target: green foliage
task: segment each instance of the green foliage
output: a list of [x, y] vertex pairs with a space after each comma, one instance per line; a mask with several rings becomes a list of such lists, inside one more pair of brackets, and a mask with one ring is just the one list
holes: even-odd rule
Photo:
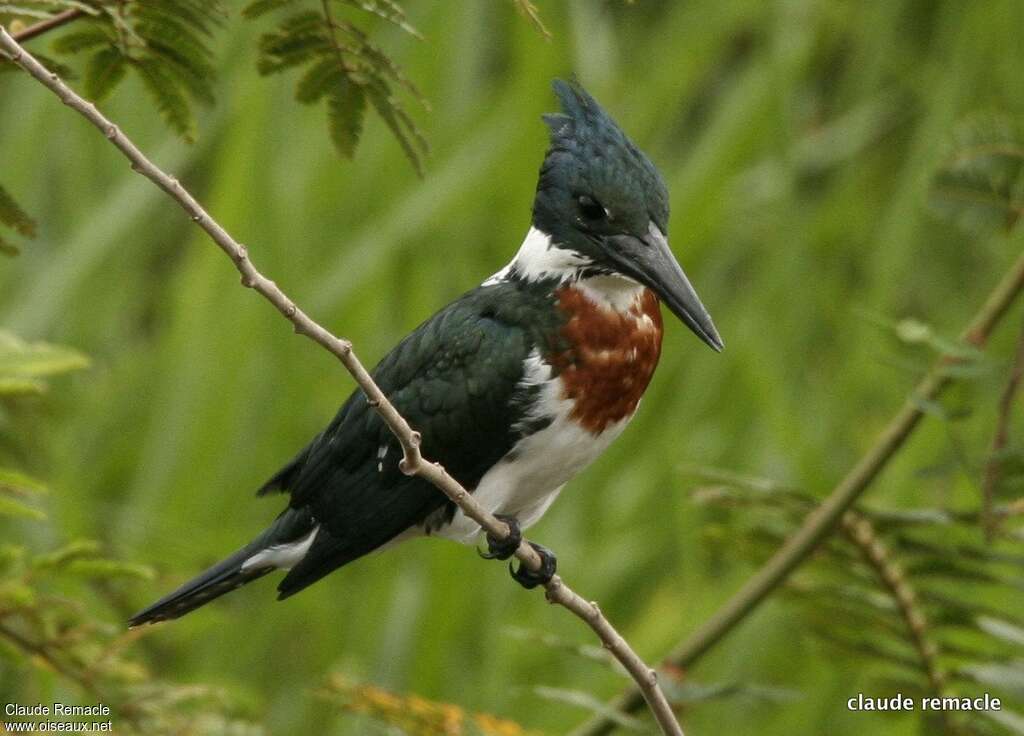
[[109, 706], [116, 733], [167, 735], [185, 733], [256, 735], [264, 732], [243, 715], [232, 697], [217, 688], [192, 684], [181, 684], [155, 677], [142, 662], [138, 649], [139, 631], [126, 632], [122, 625], [99, 613], [101, 606], [83, 604], [121, 585], [121, 577], [152, 579], [153, 571], [144, 566], [101, 556], [99, 543], [81, 540], [47, 552], [33, 553], [28, 546], [9, 536], [0, 548], [0, 661], [17, 671], [25, 684], [46, 682], [55, 675], [64, 687], [82, 698]]
[[[348, 159], [352, 157], [362, 132], [368, 100], [390, 131], [416, 170], [423, 174], [423, 156], [429, 151], [424, 137], [395, 94], [395, 89], [401, 87], [426, 107], [426, 100], [397, 64], [372, 42], [364, 31], [337, 14], [349, 6], [376, 15], [409, 34], [421, 39], [419, 32], [409, 24], [404, 12], [398, 4], [390, 1], [324, 0], [317, 9], [290, 13], [279, 22], [274, 30], [263, 35], [260, 41], [259, 72], [272, 75], [298, 66], [306, 67], [296, 86], [296, 99], [303, 104], [314, 104], [327, 97], [328, 132], [337, 150]], [[297, 6], [295, 0], [256, 0], [243, 10], [244, 16], [255, 19], [274, 11]]]
[[[33, 238], [36, 234], [36, 223], [17, 203], [4, 188], [0, 185], [0, 223], [14, 230], [25, 237]], [[0, 236], [0, 252], [9, 255], [15, 255], [19, 252], [17, 248]]]
[[[26, 19], [45, 20], [73, 7], [84, 12], [83, 20], [53, 43], [54, 50], [65, 55], [89, 54], [84, 67], [84, 94], [97, 103], [109, 97], [131, 68], [135, 71], [167, 125], [189, 143], [197, 136], [194, 103], [214, 104], [213, 86], [217, 74], [210, 45], [214, 29], [222, 25], [227, 13], [219, 0], [127, 0], [115, 4], [96, 0], [28, 0], [20, 5], [0, 4], [0, 16], [13, 16], [21, 26]], [[429, 150], [425, 137], [395, 93], [401, 87], [428, 110], [427, 100], [402, 70], [358, 25], [336, 15], [352, 8], [374, 16], [420, 40], [423, 36], [409, 21], [402, 6], [393, 0], [324, 0], [282, 19], [274, 30], [261, 36], [257, 68], [264, 76], [302, 65], [307, 69], [297, 83], [295, 99], [304, 104], [315, 104], [325, 97], [329, 135], [339, 153], [352, 159], [363, 130], [368, 100], [418, 173], [423, 174], [423, 160]], [[272, 12], [306, 5], [301, 0], [253, 0], [240, 11], [243, 17], [256, 20]], [[514, 0], [515, 5], [545, 37], [551, 38], [534, 5], [527, 0]], [[72, 70], [40, 54], [34, 53], [44, 65], [63, 76], [70, 76]], [[15, 247], [0, 238], [0, 252], [16, 253]], [[16, 69], [13, 64], [0, 62], [0, 72]], [[3, 200], [0, 195], [0, 222], [4, 222]]]
[[46, 492], [46, 487], [39, 481], [19, 472], [0, 468], [0, 517], [17, 518], [24, 518], [36, 520], [45, 519], [45, 514], [42, 510], [32, 503], [35, 497]]
[[[982, 715], [950, 712], [938, 723], [925, 720], [924, 727], [951, 734], [1021, 733], [1010, 725], [1024, 707], [1024, 620], [1011, 600], [1021, 595], [1024, 569], [1024, 539], [1011, 532], [996, 546], [978, 543], [980, 513], [918, 507], [893, 511], [865, 507], [844, 517], [840, 537], [830, 539], [822, 552], [787, 584], [785, 594], [808, 628], [829, 648], [874, 664], [872, 687], [884, 693], [898, 687], [909, 696], [977, 697], [985, 692], [1002, 699], [1004, 722], [986, 721]], [[751, 479], [706, 467], [695, 472], [704, 481], [694, 492], [695, 501], [729, 513], [716, 522], [743, 527], [739, 549], [760, 563], [793, 533], [815, 506], [814, 498], [766, 479]], [[1013, 530], [1024, 529], [1024, 518], [1014, 504], [1003, 504], [995, 510]], [[1003, 605], [991, 604], [1002, 597]]]
[[[40, 501], [48, 488], [40, 481], [22, 472], [0, 468], [0, 530], [4, 531], [0, 555], [0, 673], [14, 672], [24, 692], [52, 690], [54, 677], [59, 683], [59, 690], [111, 708], [110, 718], [118, 734], [168, 735], [185, 733], [255, 735], [263, 731], [240, 713], [235, 700], [217, 688], [172, 682], [154, 676], [143, 663], [137, 644], [141, 632], [126, 632], [123, 624], [111, 620], [106, 608], [113, 604], [126, 581], [152, 580], [155, 574], [150, 567], [104, 555], [104, 544], [84, 538], [38, 552], [31, 540], [47, 535], [38, 528], [48, 519]], [[42, 343], [26, 344], [7, 332], [0, 332], [0, 386], [13, 376], [35, 380], [84, 367], [87, 359], [77, 352]], [[106, 606], [98, 599], [110, 598]]]
[[94, 53], [90, 58], [85, 76], [85, 93], [92, 101], [101, 101], [106, 98], [123, 77], [126, 69], [125, 57], [119, 50], [112, 46], [108, 46]]
[[935, 175], [931, 186], [930, 201], [933, 210], [970, 231], [983, 234], [997, 228], [1011, 229], [1024, 214], [1024, 140], [1013, 120], [1003, 115], [974, 115], [960, 124], [955, 131], [950, 155]]
[[40, 342], [34, 343], [25, 342], [9, 331], [0, 329], [0, 398], [31, 394], [40, 394], [46, 390], [45, 378], [75, 370], [83, 369], [89, 365], [88, 359], [82, 354], [70, 348]]
[[167, 124], [186, 140], [192, 141], [197, 133], [193, 103], [211, 104], [213, 100], [212, 84], [215, 77], [212, 52], [208, 44], [212, 29], [222, 22], [224, 12], [219, 2], [200, 3], [189, 0], [156, 0], [152, 2], [133, 2], [99, 5], [104, 13], [85, 22], [91, 27], [76, 31], [58, 40], [54, 50], [66, 54], [91, 53], [84, 71], [85, 93], [99, 101], [107, 97], [122, 79], [128, 67], [136, 71]]

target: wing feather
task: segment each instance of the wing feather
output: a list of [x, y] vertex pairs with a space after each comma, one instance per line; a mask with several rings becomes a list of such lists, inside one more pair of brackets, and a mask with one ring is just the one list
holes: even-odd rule
[[[414, 429], [421, 433], [423, 456], [440, 462], [464, 486], [473, 490], [483, 474], [512, 448], [530, 422], [520, 422], [527, 409], [522, 381], [526, 359], [542, 338], [543, 326], [522, 303], [524, 294], [491, 287], [477, 288], [424, 323], [392, 350], [373, 371], [374, 379]], [[398, 469], [401, 447], [358, 390], [345, 403], [329, 426], [265, 487], [287, 487], [292, 507], [308, 507], [321, 528], [310, 550], [279, 585], [282, 598], [292, 595], [336, 568], [375, 549], [450, 502], [428, 482], [406, 476]]]

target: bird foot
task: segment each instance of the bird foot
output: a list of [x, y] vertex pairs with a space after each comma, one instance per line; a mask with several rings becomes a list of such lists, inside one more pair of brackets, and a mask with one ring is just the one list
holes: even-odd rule
[[521, 562], [517, 570], [511, 562], [509, 568], [512, 578], [521, 584], [525, 589], [532, 589], [540, 585], [546, 585], [556, 573], [557, 561], [555, 554], [550, 550], [533, 542], [527, 542], [534, 549], [541, 559], [541, 568], [536, 572], [527, 568]]
[[486, 537], [489, 551], [478, 553], [485, 559], [492, 559], [507, 560], [514, 555], [522, 540], [521, 529], [517, 518], [510, 516], [495, 514], [495, 518], [505, 523], [509, 528], [509, 535], [503, 540], [496, 539], [488, 533]]

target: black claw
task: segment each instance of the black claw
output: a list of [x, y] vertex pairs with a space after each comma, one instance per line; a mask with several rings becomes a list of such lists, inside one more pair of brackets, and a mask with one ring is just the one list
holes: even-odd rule
[[480, 552], [481, 558], [506, 560], [512, 557], [520, 545], [522, 538], [520, 525], [515, 517], [495, 514], [495, 518], [507, 524], [509, 528], [509, 536], [503, 540], [498, 540], [487, 534], [488, 553]]
[[531, 589], [541, 585], [546, 585], [556, 573], [557, 561], [555, 554], [550, 550], [533, 542], [527, 543], [535, 550], [541, 559], [541, 567], [539, 571], [535, 572], [526, 568], [521, 562], [518, 569], [514, 569], [513, 562], [509, 567], [511, 577], [527, 589]]

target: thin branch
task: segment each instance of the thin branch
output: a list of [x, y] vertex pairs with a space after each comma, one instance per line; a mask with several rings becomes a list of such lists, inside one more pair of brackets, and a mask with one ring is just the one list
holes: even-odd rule
[[985, 466], [982, 482], [982, 522], [987, 541], [992, 541], [998, 531], [999, 520], [994, 511], [994, 500], [996, 487], [1002, 474], [1003, 460], [1002, 455], [1009, 438], [1009, 428], [1014, 399], [1024, 376], [1024, 327], [1022, 327], [1017, 343], [1017, 347], [1009, 378], [1000, 399], [996, 428], [987, 462]]
[[11, 35], [16, 42], [23, 43], [32, 39], [48, 31], [66, 24], [85, 14], [83, 10], [78, 8], [73, 8], [57, 14], [52, 17], [29, 26]]
[[[118, 127], [99, 112], [95, 105], [79, 96], [60, 80], [58, 75], [47, 70], [0, 26], [0, 47], [8, 52], [12, 60], [100, 130], [131, 161], [131, 168], [147, 178], [172, 197], [231, 259], [240, 273], [242, 285], [258, 292], [292, 323], [296, 332], [314, 341], [337, 357], [363, 390], [369, 403], [378, 413], [403, 447], [402, 472], [420, 477], [432, 483], [495, 539], [503, 540], [509, 537], [509, 527], [487, 511], [439, 464], [425, 459], [420, 452], [420, 438], [382, 392], [354, 353], [350, 342], [337, 337], [309, 317], [272, 281], [259, 272], [252, 263], [245, 246], [237, 242], [202, 207], [180, 183], [153, 164]], [[547, 600], [563, 606], [587, 623], [635, 681], [664, 734], [682, 736], [682, 730], [658, 683], [656, 671], [647, 666], [603, 615], [596, 603], [586, 601], [555, 575], [545, 587]], [[540, 557], [524, 538], [514, 555], [530, 570], [539, 571], [541, 564]]]
[[841, 529], [849, 541], [857, 547], [862, 556], [875, 573], [897, 605], [919, 658], [933, 695], [942, 697], [946, 686], [946, 676], [938, 661], [938, 647], [929, 635], [928, 621], [902, 568], [892, 557], [891, 553], [877, 533], [869, 519], [851, 509], [844, 513], [840, 521]]
[[[960, 360], [952, 355], [942, 355], [920, 382], [868, 451], [840, 481], [822, 503], [808, 515], [803, 524], [763, 566], [703, 625], [670, 652], [665, 660], [672, 666], [685, 670], [695, 663], [753, 611], [830, 535], [841, 517], [869, 487], [912, 434], [923, 416], [924, 408], [955, 380], [948, 368]], [[960, 339], [978, 348], [983, 347], [992, 331], [1024, 288], [1024, 253], [1020, 254], [962, 333]], [[609, 733], [615, 727], [608, 718], [597, 716], [573, 731], [573, 736], [596, 736]], [[642, 706], [643, 700], [638, 690], [634, 688], [623, 692], [608, 705], [615, 709], [632, 713]]]

